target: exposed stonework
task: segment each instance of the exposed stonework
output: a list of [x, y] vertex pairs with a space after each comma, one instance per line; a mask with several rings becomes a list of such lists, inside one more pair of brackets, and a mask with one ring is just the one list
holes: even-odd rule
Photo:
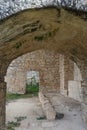
[[[32, 10], [27, 10], [23, 12], [21, 12], [0, 22], [0, 88], [4, 91], [2, 92], [1, 90], [1, 95], [5, 94], [5, 90], [4, 77], [6, 75], [6, 71], [8, 66], [11, 62], [11, 61], [20, 56], [29, 52], [30, 52], [41, 49], [47, 49], [51, 51], [55, 51], [64, 55], [68, 55], [71, 60], [76, 62], [80, 69], [82, 77], [82, 81], [81, 82], [84, 94], [84, 104], [87, 104], [87, 35], [87, 21], [80, 17], [76, 16], [72, 13], [72, 14], [67, 11], [63, 10], [62, 9], [59, 13], [57, 9], [53, 8], [48, 8], [50, 9]], [[1, 112], [0, 119], [0, 126], [4, 126], [5, 122], [4, 123], [5, 115], [5, 95], [3, 99], [0, 104], [0, 114]], [[44, 81], [42, 85], [43, 88], [45, 85], [48, 89], [49, 83], [44, 80], [43, 75], [47, 75], [47, 72], [42, 72], [40, 76], [42, 81]], [[55, 76], [56, 69], [53, 76], [54, 78]], [[51, 70], [46, 68], [46, 70]], [[51, 73], [48, 74], [51, 75]]]
[[82, 113], [82, 117], [85, 122], [87, 122], [87, 104], [82, 103], [81, 106]]
[[43, 96], [45, 95], [41, 92], [39, 92], [39, 98], [42, 105], [42, 107], [46, 116], [46, 117], [49, 121], [57, 119], [56, 118], [56, 112], [49, 100], [46, 96]]
[[[81, 85], [82, 77], [80, 70], [77, 65], [66, 56], [53, 52], [43, 50], [39, 50], [22, 56], [13, 61], [10, 65], [7, 72], [7, 78], [6, 76], [7, 82], [7, 86], [8, 92], [10, 89], [10, 92], [15, 93], [25, 93], [26, 85], [26, 75], [27, 71], [32, 70], [34, 70], [39, 71], [40, 77], [40, 91], [47, 92], [53, 91], [58, 92], [60, 91], [60, 93], [66, 96], [72, 97], [73, 98], [81, 102], [82, 101], [84, 101], [83, 96], [83, 89]], [[47, 112], [46, 114], [48, 119], [50, 120], [52, 118], [48, 115], [52, 116]], [[48, 84], [48, 86], [45, 85]], [[42, 85], [45, 84], [44, 86]], [[50, 106], [49, 104], [48, 106]]]
[[79, 101], [83, 101], [83, 92], [81, 84], [82, 78], [80, 70], [74, 62], [74, 80], [72, 80], [68, 81], [68, 87], [69, 91], [68, 89], [69, 93], [69, 96], [73, 98], [78, 100]]
[[[27, 71], [32, 70], [34, 70], [39, 71], [40, 79], [40, 91], [45, 91], [43, 92], [52, 91], [50, 92], [55, 91], [59, 92], [60, 90], [60, 93], [66, 96], [68, 96], [80, 101], [84, 100], [83, 99], [81, 84], [82, 79], [80, 70], [79, 69], [77, 65], [67, 57], [63, 55], [61, 55], [57, 53], [52, 52], [43, 50], [39, 50], [41, 51], [37, 51], [24, 55], [23, 56], [18, 58], [11, 63], [8, 69], [6, 79], [7, 77], [7, 88], [8, 92], [15, 93], [21, 93], [21, 94], [25, 93], [26, 89], [26, 77]], [[43, 85], [44, 84], [46, 85]]]
[[38, 71], [39, 73], [40, 80], [39, 82], [40, 90], [47, 91], [59, 91], [60, 81], [59, 83], [60, 78], [59, 73], [59, 54], [56, 54], [58, 53], [42, 50], [38, 51], [37, 51], [21, 56], [23, 57], [20, 57], [12, 62], [9, 67], [7, 72], [7, 76], [5, 76], [5, 81], [7, 81], [7, 88], [8, 92], [17, 93], [21, 93], [21, 94], [25, 93], [26, 87], [26, 75], [27, 71], [32, 71], [30, 70]]
[[59, 62], [60, 62], [59, 65], [60, 79], [60, 91], [62, 95], [63, 93], [63, 95], [71, 97], [79, 101], [83, 101], [83, 93], [81, 84], [82, 78], [80, 70], [76, 64], [67, 57], [63, 55], [60, 55]]
[[0, 82], [0, 105], [1, 103], [0, 110], [0, 129], [2, 130], [3, 126], [4, 128], [5, 122], [5, 116], [2, 115], [5, 115], [5, 102], [6, 98], [5, 100], [6, 92], [6, 87], [5, 89], [6, 83], [2, 82], [1, 84]]

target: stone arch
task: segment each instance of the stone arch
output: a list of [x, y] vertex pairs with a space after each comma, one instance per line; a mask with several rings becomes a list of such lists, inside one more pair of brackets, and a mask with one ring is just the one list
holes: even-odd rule
[[[18, 84], [15, 85], [16, 81], [14, 80], [11, 80], [12, 77], [8, 76], [10, 75], [12, 76], [13, 74], [13, 78], [18, 80], [22, 78], [23, 78], [23, 83], [21, 83], [21, 87], [20, 89], [24, 88], [22, 89], [25, 90], [21, 93], [24, 93], [25, 91], [26, 80], [25, 75], [26, 75], [26, 71], [31, 70], [29, 71], [34, 70], [39, 72], [40, 82], [39, 81], [40, 86], [40, 88], [39, 86], [40, 91], [48, 91], [50, 87], [55, 91], [57, 91], [57, 90], [59, 86], [59, 72], [58, 74], [59, 69], [58, 66], [59, 62], [58, 64], [59, 58], [59, 54], [54, 52], [54, 51], [44, 50], [37, 50], [39, 51], [35, 51], [31, 53], [29, 53], [25, 55], [23, 55], [23, 56], [16, 59], [11, 63], [7, 71], [7, 79], [8, 79], [7, 83], [7, 87], [12, 90], [13, 89], [13, 90], [17, 92], [19, 88], [19, 87], [17, 88], [18, 85], [20, 86], [20, 84]], [[13, 85], [14, 83], [13, 87], [12, 89], [12, 83]], [[19, 71], [20, 73], [17, 72]], [[56, 76], [55, 74], [56, 72]], [[14, 87], [16, 86], [16, 88]], [[15, 84], [14, 82], [15, 81]]]
[[[26, 72], [29, 71], [34, 70], [39, 72], [41, 76], [42, 71], [44, 74], [44, 80], [46, 80], [46, 76], [47, 77], [48, 77], [49, 72], [50, 67], [51, 69], [50, 71], [51, 73], [47, 79], [48, 80], [51, 76], [51, 79], [49, 82], [54, 86], [51, 86], [50, 87], [52, 90], [50, 91], [53, 91], [53, 89], [51, 88], [55, 88], [56, 89], [54, 89], [56, 92], [59, 87], [60, 89], [60, 93], [66, 96], [68, 96], [80, 101], [82, 101], [83, 100], [81, 83], [82, 79], [82, 76], [80, 70], [74, 61], [71, 61], [69, 57], [67, 56], [62, 55], [58, 53], [55, 55], [53, 51], [51, 52], [47, 50], [38, 50], [40, 51], [35, 51], [31, 53], [29, 53], [18, 58], [11, 63], [9, 68], [8, 69], [7, 78], [8, 78], [7, 82], [7, 86], [10, 90], [11, 88], [10, 92], [15, 93], [25, 93], [26, 83]], [[40, 92], [43, 88], [42, 87], [42, 82], [40, 79]], [[56, 81], [56, 85], [52, 80], [53, 76], [55, 77], [54, 81]], [[55, 71], [55, 74], [53, 75], [52, 71]], [[9, 76], [13, 76], [14, 81], [11, 79], [13, 78]], [[20, 83], [19, 81], [21, 81], [21, 85]], [[49, 89], [45, 91], [49, 91]], [[18, 80], [18, 82], [15, 81]], [[48, 82], [46, 81], [44, 81], [44, 82]], [[45, 84], [44, 87], [46, 87]], [[55, 58], [56, 55], [56, 60]], [[55, 63], [55, 67], [54, 65]], [[53, 64], [53, 68], [52, 66]], [[46, 72], [47, 70], [47, 74]], [[57, 81], [58, 79], [58, 83]], [[13, 84], [13, 88], [12, 86]], [[56, 86], [56, 88], [55, 87], [53, 87]]]
[[0, 94], [1, 98], [0, 111], [1, 115], [0, 116], [0, 127], [4, 127], [5, 125], [5, 95], [6, 85], [4, 82], [4, 77], [6, 73], [8, 66], [12, 60], [28, 52], [30, 52], [41, 49], [46, 49], [50, 50], [50, 52], [53, 50], [62, 54], [67, 55], [74, 61], [76, 62], [81, 70], [82, 76], [82, 85], [84, 89], [85, 96], [85, 100], [86, 102], [87, 82], [87, 59], [86, 61], [87, 53], [87, 35], [86, 37], [87, 32], [86, 21], [82, 20], [80, 16], [76, 16], [71, 14], [67, 11], [65, 10], [61, 10], [61, 14], [62, 15], [58, 16], [58, 10], [54, 8], [47, 8], [45, 9], [41, 9], [35, 10], [35, 9], [23, 11], [8, 18], [3, 20], [4, 21], [0, 21], [0, 71], [0, 90], [1, 88]]

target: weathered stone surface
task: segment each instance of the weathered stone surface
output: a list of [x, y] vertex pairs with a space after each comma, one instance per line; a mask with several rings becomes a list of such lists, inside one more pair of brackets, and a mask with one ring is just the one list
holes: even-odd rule
[[56, 113], [48, 98], [44, 96], [45, 95], [41, 92], [39, 92], [39, 98], [42, 105], [42, 107], [46, 116], [46, 117], [49, 121], [57, 119], [56, 118]]
[[50, 122], [43, 122], [42, 125], [43, 128], [51, 128], [49, 127], [53, 128], [51, 127], [56, 127], [56, 125], [57, 123], [53, 121], [48, 121]]
[[32, 71], [30, 70], [38, 71], [39, 73], [39, 78], [40, 76], [39, 83], [40, 92], [41, 90], [46, 91], [59, 91], [60, 81], [59, 83], [60, 78], [59, 73], [59, 54], [52, 51], [52, 52], [45, 50], [41, 50], [37, 51], [34, 52], [30, 53], [29, 53], [18, 58], [11, 63], [7, 71], [7, 75], [5, 77], [7, 84], [7, 91], [13, 93], [21, 93], [21, 94], [25, 93], [26, 89], [26, 77], [27, 71]]
[[40, 87], [39, 85], [40, 91], [50, 92], [54, 91], [59, 92], [64, 95], [67, 96], [71, 97], [79, 101], [82, 101], [83, 99], [83, 95], [81, 86], [82, 76], [80, 70], [76, 64], [77, 63], [75, 63], [69, 59], [69, 57], [56, 53], [52, 51], [52, 52], [45, 50], [40, 50], [38, 51], [34, 51], [36, 52], [29, 53], [18, 58], [11, 63], [7, 71], [7, 76], [5, 77], [7, 81], [7, 91], [13, 93], [20, 93], [22, 94], [26, 92], [26, 75], [27, 71], [31, 70], [35, 70], [39, 72], [40, 82], [39, 80]]
[[86, 123], [87, 121], [87, 104], [82, 103], [81, 106], [82, 114], [82, 118]]
[[[82, 87], [84, 91], [84, 101], [86, 104], [87, 100], [87, 94], [86, 96], [87, 90], [87, 22], [83, 17], [75, 16], [74, 13], [69, 13], [68, 11], [62, 10], [61, 9], [60, 14], [57, 9], [53, 8], [48, 8], [50, 9], [27, 10], [19, 13], [0, 22], [0, 82], [4, 82], [4, 77], [6, 73], [8, 63], [9, 64], [14, 59], [28, 52], [30, 52], [41, 49], [50, 50], [50, 53], [53, 49], [53, 51], [64, 54], [64, 55], [68, 55], [70, 59], [76, 62], [80, 69], [82, 76]], [[0, 107], [1, 108], [0, 112], [5, 110], [5, 100], [1, 102]], [[5, 121], [1, 119], [0, 124], [2, 127]], [[42, 86], [49, 86], [49, 84], [45, 83], [44, 82]], [[0, 114], [3, 119], [5, 118], [5, 114]], [[43, 77], [43, 73], [41, 73], [41, 77]], [[51, 70], [49, 69], [45, 69], [49, 71]], [[3, 87], [4, 89], [4, 85], [3, 83]], [[1, 84], [0, 88], [2, 88]], [[48, 72], [44, 73], [47, 74], [47, 73]], [[49, 75], [51, 75], [50, 72]]]
[[[17, 14], [12, 17], [11, 17], [5, 21], [1, 22], [0, 29], [0, 42], [2, 47], [1, 48], [0, 55], [6, 60], [11, 60], [21, 55], [35, 50], [44, 48], [61, 52], [70, 56], [70, 58], [77, 60], [78, 59], [83, 60], [85, 59], [87, 55], [86, 48], [86, 32], [87, 30], [86, 25], [86, 21], [85, 21], [79, 17], [75, 16], [67, 11], [63, 10], [62, 9], [59, 17], [58, 15], [59, 11], [54, 8], [49, 9], [33, 10], [28, 10]], [[11, 48], [8, 48], [8, 44], [9, 46]], [[4, 53], [3, 51], [4, 49]]]

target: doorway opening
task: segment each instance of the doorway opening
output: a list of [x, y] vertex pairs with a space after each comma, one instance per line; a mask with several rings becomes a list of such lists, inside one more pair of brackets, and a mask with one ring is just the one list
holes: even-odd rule
[[[32, 124], [36, 122], [38, 126], [38, 121], [39, 119], [44, 117], [44, 114], [42, 110], [41, 105], [39, 101], [38, 94], [39, 90], [40, 74], [39, 74], [40, 72], [35, 63], [37, 63], [36, 62], [35, 58], [33, 58], [31, 58], [35, 56], [35, 54], [27, 53], [29, 54], [23, 55], [23, 56], [18, 58], [13, 61], [12, 62], [9, 66], [7, 71], [7, 75], [5, 76], [5, 80], [7, 83], [7, 95], [6, 112], [6, 120], [7, 130], [13, 130], [17, 127], [25, 127], [26, 129], [25, 122], [30, 122], [28, 123], [27, 123], [27, 127], [29, 127], [28, 125], [29, 123]], [[32, 129], [32, 126], [29, 128]], [[38, 57], [38, 61], [39, 63], [39, 59]], [[33, 59], [33, 61], [31, 60]]]
[[30, 93], [36, 95], [38, 94], [39, 90], [39, 72], [37, 71], [32, 71], [34, 70], [30, 71], [27, 71], [26, 84], [26, 93]]

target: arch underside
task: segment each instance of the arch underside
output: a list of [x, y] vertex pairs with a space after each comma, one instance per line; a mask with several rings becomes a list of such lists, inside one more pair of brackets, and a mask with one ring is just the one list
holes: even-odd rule
[[5, 20], [0, 22], [0, 59], [6, 61], [11, 61], [19, 56], [28, 52], [29, 52], [40, 49], [45, 49], [54, 50], [61, 53], [68, 55], [71, 59], [76, 60], [78, 60], [77, 59], [82, 61], [86, 60], [87, 52], [87, 46], [86, 42], [87, 38], [86, 33], [87, 32], [86, 21], [85, 21], [79, 17], [73, 15], [68, 12], [69, 11], [61, 10], [60, 16], [58, 10], [54, 8], [49, 8], [47, 9], [29, 10], [23, 11], [19, 13], [12, 16]]
[[66, 55], [72, 60], [77, 63], [80, 69], [82, 76], [83, 81], [82, 82], [82, 86], [84, 89], [85, 96], [87, 93], [87, 58], [86, 60], [87, 54], [87, 27], [87, 21], [78, 16], [75, 16], [74, 14], [62, 9], [59, 12], [57, 9], [53, 8], [48, 8], [44, 9], [38, 9], [26, 10], [12, 16], [2, 21], [0, 21], [0, 91], [1, 99], [0, 107], [3, 112], [1, 115], [0, 120], [0, 126], [4, 127], [5, 123], [5, 97], [6, 85], [4, 82], [4, 77], [6, 73], [8, 67], [11, 62], [11, 61], [20, 56], [29, 52], [42, 49], [46, 50], [55, 51], [56, 53], [60, 53], [64, 55]]

